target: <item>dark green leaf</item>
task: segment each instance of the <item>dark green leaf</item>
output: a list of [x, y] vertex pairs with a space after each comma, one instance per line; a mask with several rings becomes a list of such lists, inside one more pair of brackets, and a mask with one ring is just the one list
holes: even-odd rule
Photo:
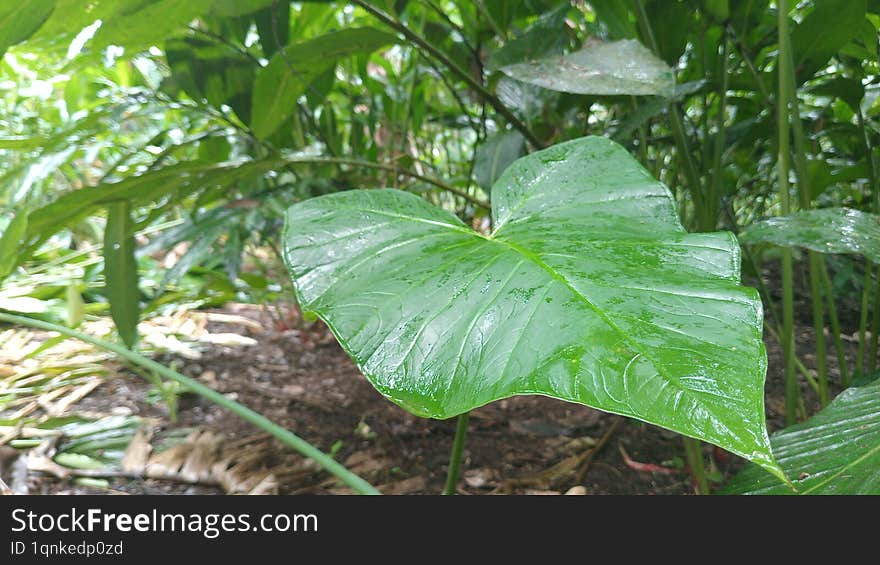
[[493, 70], [512, 64], [524, 62], [553, 55], [560, 55], [568, 42], [565, 26], [566, 15], [570, 9], [570, 4], [564, 3], [557, 8], [543, 15], [537, 20], [520, 36], [506, 43], [490, 57], [487, 66]]
[[250, 119], [251, 101], [251, 91], [257, 66], [255, 62], [246, 56], [236, 53], [227, 46], [211, 41], [194, 38], [169, 40], [166, 44], [166, 56], [172, 71], [172, 77], [189, 96], [195, 100], [204, 100], [218, 108], [225, 104], [232, 107], [241, 120], [246, 122]]
[[660, 56], [667, 64], [675, 66], [686, 49], [689, 31], [694, 27], [696, 11], [693, 1], [684, 2], [680, 0], [648, 0], [645, 4], [646, 11], [651, 22], [654, 39], [658, 46]]
[[668, 66], [635, 40], [623, 40], [607, 43], [590, 40], [581, 50], [560, 57], [553, 57], [537, 61], [506, 66], [501, 70], [512, 78], [553, 90], [581, 94], [616, 95], [671, 95], [674, 89], [673, 72]]
[[809, 88], [809, 92], [818, 96], [826, 96], [840, 99], [847, 103], [853, 111], [858, 111], [861, 101], [864, 98], [865, 90], [860, 80], [842, 77], [836, 77]]
[[637, 32], [635, 20], [631, 15], [627, 2], [622, 2], [619, 0], [591, 0], [590, 5], [596, 13], [599, 20], [608, 30], [611, 39], [633, 39], [637, 37]]
[[508, 166], [525, 153], [525, 140], [521, 133], [514, 131], [496, 134], [477, 147], [474, 170], [475, 179], [478, 185], [487, 190], [491, 188], [494, 183]]
[[823, 253], [846, 254], [858, 254], [864, 256], [873, 262], [880, 264], [880, 216], [844, 208], [826, 208], [796, 212], [787, 216], [772, 218], [753, 224], [740, 234], [740, 240], [744, 243], [771, 243], [776, 245], [802, 247]]
[[8, 48], [29, 38], [44, 22], [55, 7], [55, 0], [7, 0], [0, 4], [0, 60]]
[[865, 0], [823, 0], [815, 3], [815, 8], [791, 31], [791, 41], [795, 70], [801, 82], [809, 78], [845, 45], [850, 42], [860, 29], [865, 18], [866, 8]]
[[765, 425], [763, 390], [766, 367], [760, 299], [753, 289], [739, 286], [739, 247], [731, 233], [689, 234], [680, 225], [670, 190], [650, 176], [623, 148], [604, 138], [590, 137], [563, 143], [522, 158], [509, 167], [492, 188], [493, 231], [488, 237], [473, 231], [455, 216], [409, 193], [393, 190], [352, 190], [307, 200], [288, 209], [283, 240], [285, 257], [302, 309], [322, 317], [371, 383], [390, 400], [419, 416], [448, 418], [496, 400], [520, 394], [541, 394], [631, 416], [720, 446], [779, 473], [771, 455]]
[[363, 27], [331, 32], [298, 44], [288, 46], [274, 55], [267, 66], [261, 69], [257, 74], [253, 95], [253, 113], [251, 128], [258, 137], [266, 138], [295, 112], [297, 99], [304, 94], [311, 83], [324, 71], [335, 66], [340, 58], [359, 53], [368, 53], [397, 42], [396, 36], [368, 27]]
[[135, 346], [138, 336], [137, 326], [140, 312], [137, 264], [135, 257], [135, 245], [130, 203], [126, 201], [109, 203], [103, 246], [105, 283], [106, 294], [110, 307], [111, 315], [121, 339], [130, 349]]
[[257, 13], [254, 17], [264, 55], [270, 59], [278, 50], [289, 42], [290, 26], [290, 5], [288, 1], [274, 3]]
[[[880, 494], [880, 380], [871, 384], [847, 389], [824, 409], [806, 421], [773, 434], [771, 441], [776, 460], [793, 482], [799, 494]], [[747, 466], [722, 492], [726, 494], [794, 494], [788, 486], [755, 466]]]

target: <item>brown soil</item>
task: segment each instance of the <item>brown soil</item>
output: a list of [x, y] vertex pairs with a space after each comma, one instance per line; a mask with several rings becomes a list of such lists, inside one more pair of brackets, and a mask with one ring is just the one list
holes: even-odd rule
[[[456, 422], [427, 420], [411, 416], [379, 395], [362, 376], [322, 324], [301, 325], [303, 329], [288, 329], [257, 306], [231, 305], [224, 310], [258, 321], [263, 331], [242, 325], [234, 330], [257, 340], [258, 345], [245, 347], [211, 346], [197, 362], [166, 358], [158, 361], [177, 364], [178, 370], [196, 378], [292, 430], [326, 452], [336, 448], [336, 458], [388, 494], [437, 493], [442, 489]], [[526, 494], [579, 492], [589, 494], [692, 494], [692, 481], [682, 462], [684, 456], [680, 437], [661, 428], [544, 397], [517, 397], [492, 404], [472, 412], [459, 491], [463, 494], [513, 493]], [[234, 438], [257, 437], [257, 429], [193, 394], [180, 397], [178, 423], [171, 423], [165, 404], [146, 401], [151, 385], [134, 375], [109, 379], [81, 403], [81, 408], [106, 411], [111, 407], [160, 421], [156, 431], [185, 427], [199, 427]], [[31, 493], [223, 493], [219, 486], [170, 480], [113, 478], [110, 489], [95, 489], [45, 475], [35, 475], [30, 481]], [[351, 492], [278, 443], [261, 465], [294, 471], [277, 475], [277, 492], [284, 494]], [[771, 431], [782, 427], [784, 410], [780, 347], [768, 336], [767, 414]], [[703, 451], [717, 481], [723, 482], [743, 465], [743, 460], [707, 445]], [[808, 367], [812, 365], [813, 338], [810, 328], [800, 327], [797, 346]], [[805, 407], [811, 413], [817, 409], [815, 395], [804, 386]], [[838, 381], [833, 353], [829, 356], [833, 383]], [[657, 465], [652, 472], [640, 464]], [[216, 331], [231, 331], [228, 323]]]

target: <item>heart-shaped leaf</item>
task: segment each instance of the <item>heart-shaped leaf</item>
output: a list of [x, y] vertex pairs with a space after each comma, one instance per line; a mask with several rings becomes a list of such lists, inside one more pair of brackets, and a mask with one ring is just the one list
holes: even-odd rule
[[[792, 426], [774, 434], [771, 441], [779, 463], [792, 479], [799, 494], [880, 494], [880, 380], [864, 386], [847, 389], [823, 410], [805, 422]], [[722, 493], [729, 494], [793, 494], [792, 490], [776, 478], [755, 467], [747, 467], [735, 477]]]
[[790, 215], [772, 218], [752, 224], [740, 234], [740, 240], [744, 243], [756, 243], [761, 242], [784, 246], [797, 246], [823, 253], [863, 255], [872, 262], [880, 264], [880, 219], [877, 215], [846, 208], [827, 208], [801, 211]]
[[781, 475], [772, 458], [765, 426], [763, 395], [766, 359], [762, 338], [762, 307], [755, 290], [739, 286], [739, 248], [732, 234], [687, 234], [680, 224], [670, 191], [654, 179], [619, 145], [599, 136], [563, 143], [520, 159], [507, 169], [491, 190], [495, 230], [488, 236], [473, 231], [452, 214], [398, 190], [355, 190], [318, 197], [292, 206], [285, 217], [284, 254], [302, 308], [322, 318], [373, 385], [389, 399], [416, 415], [446, 419], [501, 398], [524, 394], [540, 394], [630, 416], [719, 445]]

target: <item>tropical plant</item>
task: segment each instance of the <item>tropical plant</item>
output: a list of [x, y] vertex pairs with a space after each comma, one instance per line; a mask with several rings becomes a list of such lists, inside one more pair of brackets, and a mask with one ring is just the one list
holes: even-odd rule
[[[87, 11], [75, 0], [24, 0], [0, 5], [0, 306], [6, 319], [75, 327], [100, 315], [112, 317], [120, 345], [137, 356], [139, 321], [180, 306], [201, 307], [239, 300], [270, 303], [295, 294], [302, 308], [323, 318], [378, 390], [415, 414], [446, 418], [510, 394], [541, 393], [642, 419], [683, 433], [685, 454], [700, 492], [709, 492], [699, 438], [730, 450], [780, 476], [765, 429], [762, 322], [770, 340], [783, 348], [782, 362], [771, 367], [769, 386], [785, 386], [785, 425], [808, 425], [808, 417], [844, 419], [833, 398], [855, 382], [864, 385], [877, 370], [880, 306], [878, 149], [880, 145], [880, 4], [874, 0], [543, 0], [290, 2], [285, 0], [91, 0]], [[867, 453], [863, 442], [841, 441], [834, 456], [854, 462]], [[781, 467], [800, 490], [801, 459], [780, 456]], [[424, 341], [441, 323], [452, 345]], [[294, 289], [284, 279], [282, 262], [290, 268]], [[779, 435], [788, 445], [806, 434]], [[468, 419], [460, 417], [458, 438], [462, 441]], [[740, 273], [761, 295], [739, 285]]]

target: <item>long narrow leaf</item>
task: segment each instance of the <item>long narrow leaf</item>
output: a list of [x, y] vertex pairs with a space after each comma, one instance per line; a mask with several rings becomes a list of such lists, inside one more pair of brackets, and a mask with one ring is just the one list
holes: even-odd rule
[[137, 265], [135, 257], [135, 243], [133, 233], [133, 222], [131, 216], [131, 204], [127, 201], [118, 201], [108, 205], [108, 216], [104, 239], [104, 250], [106, 293], [110, 306], [111, 314], [121, 339], [129, 348], [133, 348], [137, 341], [137, 325], [139, 317], [139, 298]]

